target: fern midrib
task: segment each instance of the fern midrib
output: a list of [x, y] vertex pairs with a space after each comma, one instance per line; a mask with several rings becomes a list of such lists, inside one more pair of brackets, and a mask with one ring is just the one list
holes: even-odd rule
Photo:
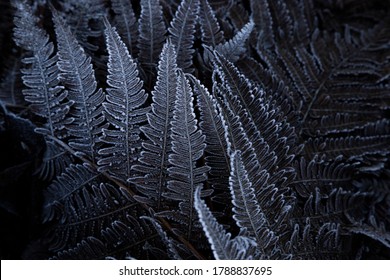
[[152, 65], [152, 64], [154, 60], [153, 54], [154, 46], [154, 32], [153, 15], [151, 2], [152, 1], [148, 0], [148, 6], [149, 18], [149, 22], [150, 38], [151, 40], [149, 41], [150, 45], [149, 58], [148, 64]]
[[169, 108], [171, 107], [171, 99], [170, 101], [171, 96], [169, 88], [170, 82], [170, 74], [169, 76], [170, 70], [169, 58], [168, 56], [165, 70], [166, 76], [165, 74], [167, 88], [166, 99], [165, 122], [165, 128], [162, 147], [162, 154], [159, 172], [158, 196], [157, 207], [157, 212], [161, 209], [163, 189], [166, 183], [166, 175], [165, 170], [167, 167], [168, 145], [168, 141], [169, 135], [168, 131], [170, 130], [170, 112]]
[[104, 214], [103, 214], [86, 219], [83, 219], [79, 221], [71, 223], [68, 223], [63, 225], [59, 225], [59, 227], [65, 227], [63, 228], [75, 226], [82, 224], [91, 222], [97, 220], [104, 220], [105, 217], [112, 216], [119, 212], [123, 212], [128, 209], [132, 207], [134, 207], [138, 205], [137, 203], [133, 203], [131, 204], [130, 204], [120, 208], [116, 208], [115, 210], [108, 212], [104, 212]]
[[[189, 131], [189, 126], [191, 122], [188, 119], [189, 114], [191, 114], [190, 104], [192, 104], [192, 100], [187, 100], [190, 96], [186, 90], [186, 79], [182, 82], [184, 83], [183, 87], [184, 91], [184, 116], [185, 130], [188, 147], [189, 168], [190, 192], [189, 210], [188, 223], [188, 227], [187, 240], [190, 240], [193, 225], [194, 207], [194, 196], [195, 190], [193, 174], [194, 175], [194, 166], [192, 153], [191, 139], [191, 135]], [[185, 79], [183, 75], [182, 79]]]

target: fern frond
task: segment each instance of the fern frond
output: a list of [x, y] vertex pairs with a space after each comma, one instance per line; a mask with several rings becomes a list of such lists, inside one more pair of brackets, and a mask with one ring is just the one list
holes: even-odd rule
[[[297, 138], [294, 128], [287, 122], [285, 114], [275, 103], [274, 97], [269, 98], [264, 91], [255, 86], [244, 76], [243, 76], [233, 64], [215, 52], [215, 68], [214, 73], [220, 80], [220, 91], [221, 97], [227, 101], [233, 114], [239, 117], [242, 127], [245, 131], [255, 153], [253, 154], [261, 165], [261, 168], [265, 170], [271, 175], [270, 184], [276, 183], [280, 184], [286, 179], [290, 180], [293, 176], [294, 172], [292, 166], [292, 161], [294, 157], [293, 150], [297, 145]], [[236, 150], [241, 150], [245, 159], [245, 149], [236, 148]], [[252, 181], [256, 185], [257, 181]]]
[[[51, 250], [57, 251], [72, 247], [82, 240], [86, 236], [93, 236], [100, 239], [102, 235], [101, 231], [111, 225], [114, 220], [123, 220], [129, 215], [137, 209], [138, 205], [124, 189], [119, 189], [111, 185], [102, 183], [97, 186], [89, 184], [74, 191], [71, 195], [67, 196], [63, 211], [65, 219], [59, 220], [52, 230]], [[72, 185], [73, 190], [78, 186]]]
[[252, 19], [233, 37], [233, 38], [228, 41], [227, 42], [218, 44], [215, 48], [216, 51], [228, 59], [229, 61], [236, 62], [240, 57], [246, 50], [245, 46], [248, 39], [254, 27], [254, 23]]
[[85, 0], [81, 1], [77, 0], [69, 0], [65, 1], [60, 1], [62, 8], [61, 16], [66, 20], [66, 23], [69, 27], [79, 43], [87, 52], [90, 56], [91, 55], [100, 48], [96, 43], [91, 41], [91, 39], [96, 39], [102, 35], [102, 29], [101, 18], [107, 16], [108, 9], [106, 9], [104, 0]]
[[186, 72], [192, 72], [193, 70], [191, 66], [193, 65], [192, 60], [192, 56], [194, 52], [193, 46], [195, 38], [195, 25], [197, 21], [199, 8], [199, 0], [182, 0], [182, 1], [172, 21], [171, 20], [171, 25], [168, 29], [172, 43], [176, 49], [178, 60], [177, 58], [177, 63], [179, 68]]
[[60, 71], [59, 78], [63, 85], [68, 89], [69, 97], [74, 103], [71, 113], [74, 119], [73, 123], [65, 127], [73, 138], [69, 140], [69, 146], [76, 150], [78, 155], [86, 155], [90, 158], [92, 162], [96, 162], [97, 150], [97, 144], [99, 141], [99, 135], [104, 125], [104, 117], [102, 114], [103, 109], [102, 104], [104, 97], [102, 90], [97, 88], [97, 84], [90, 58], [85, 54], [84, 50], [79, 44], [64, 21], [57, 12], [53, 10], [53, 18], [57, 40], [58, 50], [58, 60], [57, 64]]
[[[201, 84], [199, 80], [192, 76], [190, 76], [193, 86], [194, 92], [197, 98], [197, 103], [200, 113], [200, 118], [199, 127], [204, 133], [205, 137], [205, 141], [207, 145], [205, 149], [205, 159], [206, 165], [210, 167], [210, 170], [208, 178], [208, 182], [210, 182], [214, 189], [218, 189], [227, 195], [226, 185], [228, 185], [230, 170], [230, 161], [228, 148], [229, 144], [225, 134], [226, 130], [226, 122], [221, 113], [221, 109], [215, 98], [209, 93], [208, 89]], [[215, 192], [213, 195], [213, 200], [218, 200], [223, 201], [223, 198], [217, 199]], [[229, 197], [224, 197], [226, 199]]]
[[112, 0], [111, 3], [112, 9], [115, 13], [114, 22], [118, 32], [122, 38], [128, 49], [131, 56], [134, 57], [138, 50], [137, 49], [136, 44], [137, 46], [138, 32], [137, 20], [132, 6], [131, 1], [125, 0]]
[[106, 100], [103, 104], [105, 117], [113, 129], [103, 129], [103, 134], [100, 139], [107, 145], [99, 150], [98, 152], [101, 157], [97, 162], [99, 166], [98, 170], [102, 172], [107, 172], [115, 178], [125, 183], [132, 176], [131, 171], [131, 167], [137, 160], [140, 148], [139, 126], [146, 120], [146, 112], [149, 110], [143, 106], [148, 96], [142, 88], [143, 83], [138, 76], [137, 66], [130, 55], [125, 45], [114, 28], [113, 29], [106, 19], [105, 23], [106, 27], [105, 33], [107, 46], [109, 55], [107, 84], [108, 84]]
[[352, 186], [351, 184], [353, 179], [355, 170], [354, 165], [346, 163], [340, 157], [331, 161], [326, 160], [326, 158], [320, 158], [319, 156], [315, 156], [309, 161], [303, 157], [296, 161], [295, 169], [297, 172], [297, 176], [289, 186], [301, 196], [306, 197], [310, 196], [312, 192], [316, 188], [320, 188], [322, 193], [329, 193], [334, 187], [343, 187]]
[[219, 224], [205, 203], [201, 198], [201, 187], [198, 186], [195, 191], [194, 198], [194, 206], [198, 214], [200, 222], [211, 246], [215, 259], [220, 260], [228, 260], [251, 259], [252, 257], [253, 249], [255, 245], [254, 241], [250, 238], [242, 236], [232, 238], [230, 233], [227, 233], [223, 226]]
[[87, 237], [80, 242], [74, 247], [67, 250], [63, 250], [58, 252], [52, 259], [55, 260], [89, 260], [94, 259], [92, 260], [106, 259], [107, 255], [107, 249], [105, 245], [102, 241], [94, 237]]
[[14, 29], [14, 39], [17, 45], [32, 53], [22, 61], [31, 67], [22, 70], [23, 76], [22, 75], [23, 82], [28, 88], [23, 90], [23, 94], [31, 109], [34, 113], [46, 119], [46, 126], [39, 129], [38, 132], [55, 137], [62, 137], [64, 126], [68, 125], [72, 120], [66, 117], [74, 101], [67, 101], [68, 92], [63, 87], [59, 85], [58, 75], [59, 71], [57, 67], [57, 57], [54, 53], [54, 47], [53, 43], [49, 41], [49, 37], [45, 31], [38, 26], [38, 18], [33, 14], [32, 9], [25, 1], [15, 1], [16, 13], [14, 20], [16, 26]]
[[172, 126], [171, 121], [173, 117], [174, 104], [176, 99], [177, 81], [178, 78], [177, 73], [176, 53], [173, 45], [168, 40], [164, 46], [160, 57], [160, 61], [158, 67], [158, 73], [157, 82], [152, 93], [152, 99], [151, 112], [147, 113], [148, 125], [143, 126], [139, 129], [144, 133], [148, 140], [142, 143], [142, 149], [139, 160], [139, 164], [134, 165], [132, 168], [143, 176], [131, 178], [131, 181], [137, 185], [137, 189], [143, 196], [137, 196], [137, 199], [151, 206], [157, 213], [166, 207], [162, 194], [166, 191], [166, 187], [168, 174], [167, 169], [170, 165], [168, 162], [168, 155], [171, 151], [170, 131]]
[[165, 252], [160, 255], [161, 251], [160, 249], [155, 256], [147, 247], [155, 247], [159, 244], [161, 244], [161, 240], [155, 230], [147, 222], [137, 217], [144, 215], [145, 213], [136, 209], [128, 212], [124, 219], [115, 220], [106, 229], [102, 230], [102, 237], [107, 245], [110, 256], [120, 259], [125, 259], [132, 258], [143, 259], [147, 257], [151, 259], [166, 259], [167, 257]]
[[224, 35], [223, 31], [220, 27], [218, 22], [214, 11], [207, 0], [200, 0], [200, 4], [199, 19], [203, 44], [207, 45], [213, 48], [224, 41]]
[[98, 173], [89, 169], [82, 165], [77, 165], [71, 164], [58, 178], [51, 183], [47, 189], [44, 194], [43, 222], [47, 222], [54, 219], [61, 220], [66, 220], [69, 213], [62, 211], [65, 207], [66, 208], [69, 202], [69, 197], [73, 197], [74, 193], [85, 187], [89, 184], [98, 182]]
[[[199, 128], [195, 117], [193, 101], [193, 93], [188, 81], [182, 71], [179, 71], [177, 90], [175, 105], [173, 114], [171, 139], [172, 143], [172, 153], [170, 153], [168, 161], [171, 165], [168, 169], [169, 177], [168, 186], [168, 190], [164, 195], [168, 200], [179, 201], [179, 210], [164, 211], [159, 213], [160, 216], [169, 216], [171, 219], [177, 216], [175, 219], [183, 223], [183, 232], [188, 241], [193, 239], [197, 220], [193, 205], [194, 199], [194, 194], [196, 187], [202, 185], [206, 180], [209, 167], [204, 165], [197, 168], [197, 162], [203, 155], [206, 146], [205, 141], [205, 137]], [[210, 190], [206, 190], [201, 194], [205, 196], [210, 194]]]
[[[256, 240], [258, 250], [262, 253], [261, 259], [276, 258], [272, 254], [276, 251], [280, 251], [279, 247], [275, 250], [274, 248], [279, 238], [277, 234], [272, 230], [271, 226], [276, 220], [268, 220], [268, 218], [259, 204], [256, 197], [254, 188], [253, 188], [242, 160], [240, 151], [234, 151], [231, 156], [231, 170], [229, 182], [229, 186], [232, 197], [234, 218], [240, 229], [245, 229], [248, 235], [252, 238]], [[269, 186], [266, 186], [269, 174], [263, 172], [260, 176], [264, 179], [261, 188], [266, 188]], [[287, 208], [283, 211], [289, 211]]]
[[147, 76], [151, 75], [153, 76], [155, 72], [155, 68], [165, 40], [165, 36], [166, 30], [163, 16], [161, 7], [158, 0], [141, 0], [140, 4], [141, 6], [141, 14], [138, 23], [139, 40], [138, 41], [139, 57], [138, 55], [139, 62], [142, 66]]

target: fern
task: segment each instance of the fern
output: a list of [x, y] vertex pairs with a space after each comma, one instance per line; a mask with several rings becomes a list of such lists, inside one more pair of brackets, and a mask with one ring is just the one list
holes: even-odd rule
[[85, 0], [81, 1], [75, 0], [66, 1], [60, 0], [60, 3], [62, 7], [62, 11], [61, 13], [66, 20], [67, 25], [71, 28], [72, 32], [77, 39], [81, 46], [90, 54], [98, 50], [99, 46], [91, 40], [98, 38], [102, 34], [101, 29], [101, 25], [97, 20], [106, 15], [106, 10], [104, 1], [100, 0], [97, 1], [93, 0]]
[[98, 178], [99, 174], [89, 169], [82, 165], [70, 165], [47, 189], [44, 194], [45, 194], [44, 208], [43, 213], [43, 222], [47, 222], [54, 219], [59, 220], [66, 220], [67, 215], [68, 213], [62, 211], [65, 207], [69, 206], [66, 204], [69, 203], [69, 199], [74, 193], [83, 188], [87, 185], [94, 182], [98, 182]]
[[[84, 236], [94, 236], [101, 239], [101, 230], [109, 226], [113, 220], [125, 220], [127, 215], [138, 215], [137, 205], [128, 194], [122, 189], [118, 189], [108, 184], [101, 183], [97, 186], [89, 184], [79, 189], [66, 198], [66, 202], [64, 206], [65, 218], [59, 221], [51, 234], [53, 238], [50, 243], [51, 249], [55, 251], [63, 250], [72, 246], [76, 245], [78, 240]], [[74, 189], [76, 186], [72, 186]]]
[[[149, 77], [150, 74], [154, 74], [154, 68], [156, 65], [164, 43], [166, 30], [164, 22], [162, 13], [162, 9], [160, 5], [158, 0], [143, 0], [140, 2], [141, 8], [141, 13], [138, 24], [139, 32], [138, 48], [139, 50], [139, 62], [143, 67], [145, 74]], [[151, 84], [151, 81], [148, 83]]]
[[103, 103], [105, 117], [109, 124], [115, 129], [103, 129], [102, 142], [107, 143], [106, 147], [100, 149], [98, 152], [101, 157], [98, 161], [99, 171], [107, 172], [117, 179], [125, 182], [132, 176], [131, 172], [131, 168], [134, 162], [136, 162], [140, 148], [139, 125], [146, 120], [146, 115], [147, 109], [142, 108], [148, 96], [142, 88], [142, 82], [138, 77], [137, 67], [115, 29], [112, 28], [108, 21], [105, 21], [106, 28], [105, 32], [109, 56], [108, 69], [108, 78], [107, 83], [110, 87], [107, 90], [106, 102]]
[[208, 92], [207, 88], [202, 85], [199, 80], [190, 75], [193, 86], [194, 92], [197, 97], [197, 102], [200, 113], [200, 119], [199, 126], [205, 135], [205, 141], [207, 145], [205, 149], [206, 154], [205, 158], [206, 165], [210, 167], [208, 182], [212, 185], [215, 190], [219, 189], [220, 194], [213, 194], [213, 200], [226, 203], [226, 195], [228, 195], [226, 188], [230, 172], [230, 161], [228, 149], [230, 144], [225, 134], [226, 132], [226, 123], [221, 113], [221, 109], [215, 98]]
[[74, 106], [71, 112], [74, 118], [74, 122], [66, 127], [73, 139], [69, 141], [69, 145], [76, 150], [78, 154], [86, 155], [90, 158], [92, 162], [96, 162], [97, 150], [96, 146], [99, 141], [99, 135], [104, 124], [104, 118], [102, 114], [103, 108], [101, 105], [104, 98], [103, 90], [97, 88], [97, 84], [91, 62], [91, 58], [87, 57], [84, 51], [72, 34], [69, 28], [57, 12], [53, 9], [53, 18], [55, 25], [55, 29], [58, 40], [58, 54], [59, 60], [57, 64], [60, 71], [59, 78], [68, 90], [70, 99], [74, 101]]
[[[246, 230], [247, 234], [257, 242], [257, 247], [261, 252], [261, 258], [271, 258], [273, 253], [280, 250], [279, 248], [274, 248], [279, 238], [277, 233], [273, 231], [272, 224], [279, 219], [277, 218], [269, 219], [260, 206], [256, 198], [255, 191], [249, 179], [241, 158], [241, 153], [238, 151], [231, 155], [231, 170], [230, 183], [229, 185], [232, 196], [233, 206], [233, 217], [240, 229]], [[264, 172], [260, 175], [265, 179], [262, 188], [267, 188], [265, 185], [268, 179], [269, 174]], [[288, 212], [290, 207], [286, 205], [282, 211]]]
[[80, 1], [12, 0], [0, 4], [1, 65], [0, 70], [0, 160], [2, 227], [1, 258], [104, 259], [384, 259], [390, 258], [389, 130], [389, 8], [386, 3], [361, 1], [263, 0], [234, 1], [186, 0], [84, 0]]
[[[169, 156], [169, 163], [172, 165], [168, 168], [169, 180], [167, 186], [168, 190], [164, 195], [168, 200], [179, 201], [178, 207], [179, 211], [168, 211], [160, 212], [159, 215], [173, 219], [183, 225], [185, 230], [183, 231], [187, 240], [192, 240], [195, 236], [197, 220], [193, 205], [194, 201], [194, 190], [199, 186], [207, 179], [208, 166], [203, 166], [197, 167], [197, 162], [203, 155], [204, 150], [206, 146], [204, 142], [205, 138], [201, 131], [198, 127], [194, 112], [192, 92], [188, 81], [183, 72], [179, 72], [177, 91], [172, 123], [172, 132], [171, 136], [172, 146], [172, 152]], [[210, 191], [203, 191], [202, 196], [210, 195]]]
[[201, 199], [201, 188], [197, 187], [195, 194], [195, 207], [198, 213], [200, 221], [211, 246], [215, 259], [225, 260], [252, 259], [251, 251], [253, 251], [254, 244], [253, 240], [247, 237], [239, 236], [231, 239], [231, 234], [226, 232], [223, 227], [219, 224], [206, 205]]
[[254, 23], [252, 19], [234, 36], [234, 37], [225, 43], [221, 43], [216, 46], [215, 50], [224, 56], [228, 59], [233, 62], [235, 62], [239, 59], [240, 55], [244, 53], [245, 51], [245, 43], [249, 37], [254, 27]]
[[169, 165], [168, 158], [171, 148], [170, 132], [172, 127], [171, 120], [173, 116], [174, 104], [176, 99], [177, 81], [178, 77], [177, 74], [176, 53], [173, 45], [168, 41], [163, 48], [160, 58], [157, 81], [152, 96], [153, 101], [151, 107], [151, 112], [147, 114], [148, 121], [148, 125], [141, 127], [141, 130], [149, 140], [142, 143], [143, 150], [140, 155], [139, 164], [133, 166], [133, 169], [143, 175], [143, 177], [133, 178], [132, 182], [136, 183], [139, 191], [144, 196], [136, 198], [153, 207], [157, 211], [163, 210], [164, 199], [162, 195], [166, 190], [166, 186], [168, 178], [167, 169]]
[[128, 49], [130, 54], [134, 57], [137, 52], [137, 47], [136, 49], [138, 34], [137, 20], [132, 6], [131, 1], [123, 0], [113, 0], [111, 4], [115, 15], [114, 19], [115, 25], [117, 29]]
[[38, 25], [39, 23], [30, 6], [25, 2], [15, 2], [17, 12], [15, 16], [15, 20], [14, 38], [17, 45], [32, 53], [22, 61], [30, 67], [22, 70], [23, 76], [22, 75], [23, 82], [28, 88], [23, 90], [24, 99], [28, 103], [32, 112], [46, 120], [46, 126], [36, 128], [36, 131], [48, 137], [47, 147], [40, 172], [41, 178], [51, 179], [65, 169], [62, 163], [70, 163], [70, 160], [65, 156], [63, 150], [55, 146], [50, 137], [64, 138], [67, 134], [63, 129], [73, 121], [69, 118], [66, 118], [74, 102], [71, 100], [67, 100], [68, 93], [59, 83], [58, 77], [59, 71], [56, 64], [58, 59], [54, 52], [54, 47], [53, 43], [49, 41], [49, 36]]
[[68, 94], [60, 85], [57, 79], [59, 72], [56, 66], [57, 58], [54, 54], [54, 47], [45, 31], [38, 27], [38, 19], [33, 15], [31, 7], [24, 2], [16, 2], [17, 12], [15, 19], [15, 24], [14, 37], [17, 44], [32, 53], [32, 57], [26, 57], [23, 62], [31, 65], [31, 69], [23, 69], [23, 83], [30, 88], [22, 91], [26, 101], [30, 103], [31, 110], [38, 115], [44, 117], [47, 121], [47, 127], [39, 130], [44, 134], [54, 136], [60, 136], [61, 131], [65, 125], [69, 124], [69, 120], [65, 120], [66, 113], [68, 113], [73, 102], [64, 102]]
[[178, 58], [178, 67], [182, 68], [186, 72], [191, 72], [192, 58], [194, 51], [192, 47], [194, 42], [195, 24], [197, 20], [198, 13], [199, 7], [199, 0], [182, 0], [182, 1], [171, 23], [171, 27], [167, 29], [169, 31], [172, 44], [175, 46]]
[[199, 18], [202, 35], [202, 42], [207, 45], [213, 47], [213, 48], [224, 41], [224, 36], [223, 31], [220, 27], [216, 17], [215, 13], [207, 0], [200, 0], [200, 5]]

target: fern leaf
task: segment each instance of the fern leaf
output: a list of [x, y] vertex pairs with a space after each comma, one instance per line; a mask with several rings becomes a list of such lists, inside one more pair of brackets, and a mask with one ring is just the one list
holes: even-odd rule
[[297, 170], [297, 176], [289, 186], [297, 192], [301, 197], [309, 197], [315, 188], [320, 188], [322, 193], [328, 193], [336, 187], [340, 187], [351, 186], [354, 172], [354, 165], [346, 163], [340, 157], [331, 161], [327, 161], [326, 158], [321, 158], [318, 156], [314, 156], [309, 162], [303, 157], [299, 160], [297, 160], [295, 169]]
[[219, 224], [205, 203], [201, 198], [201, 187], [197, 187], [195, 191], [194, 206], [198, 214], [200, 222], [211, 246], [215, 259], [220, 260], [227, 260], [250, 259], [252, 258], [251, 252], [252, 252], [255, 245], [253, 240], [247, 237], [239, 236], [235, 238], [231, 238], [231, 234], [226, 232], [222, 225]]
[[[206, 154], [205, 159], [206, 165], [210, 167], [210, 170], [208, 180], [212, 185], [214, 189], [225, 190], [221, 195], [226, 192], [226, 185], [228, 185], [230, 170], [230, 161], [228, 148], [229, 144], [225, 134], [226, 130], [226, 122], [221, 113], [221, 109], [217, 101], [209, 92], [206, 87], [201, 84], [199, 80], [192, 76], [190, 76], [193, 86], [194, 92], [197, 97], [197, 103], [200, 113], [200, 118], [199, 127], [204, 133], [205, 137], [205, 141], [207, 145], [205, 149]], [[213, 199], [218, 199], [214, 194]], [[222, 197], [219, 201], [223, 201]]]
[[71, 164], [58, 178], [51, 183], [45, 192], [44, 197], [43, 222], [47, 222], [54, 219], [63, 220], [67, 219], [66, 212], [61, 211], [65, 206], [71, 196], [80, 189], [93, 182], [97, 182], [98, 174], [82, 165], [77, 165]]
[[161, 240], [155, 230], [149, 224], [139, 217], [145, 214], [144, 212], [137, 209], [130, 209], [125, 218], [113, 221], [106, 229], [102, 230], [102, 237], [106, 244], [110, 255], [119, 259], [123, 259], [136, 258], [140, 259], [145, 258], [144, 256], [155, 259], [166, 259], [168, 254], [164, 253], [160, 256], [161, 250], [155, 254], [147, 249], [161, 244]]
[[[53, 178], [55, 174], [59, 174], [65, 170], [66, 164], [70, 162], [69, 157], [64, 155], [64, 151], [60, 148], [55, 146], [50, 137], [59, 138], [64, 138], [67, 133], [64, 128], [72, 122], [72, 118], [67, 117], [71, 107], [74, 102], [67, 100], [68, 93], [61, 85], [60, 87], [58, 78], [59, 72], [57, 65], [58, 58], [54, 53], [54, 46], [46, 32], [39, 27], [39, 20], [33, 13], [32, 8], [27, 2], [21, 1], [15, 1], [16, 12], [14, 20], [15, 24], [14, 32], [14, 36], [16, 44], [29, 52], [28, 56], [22, 60], [28, 67], [22, 70], [23, 76], [22, 75], [23, 82], [28, 88], [23, 90], [24, 100], [29, 103], [29, 106], [32, 112], [46, 120], [44, 125], [36, 128], [35, 131], [46, 136], [45, 138], [47, 142], [44, 159], [38, 172], [40, 177], [44, 180], [49, 180]], [[63, 158], [58, 160], [59, 155]]]
[[203, 43], [213, 48], [224, 41], [224, 35], [223, 31], [220, 27], [216, 17], [216, 15], [209, 3], [208, 0], [200, 0], [200, 6], [199, 17], [202, 39]]
[[[72, 158], [71, 154], [66, 151], [54, 141], [51, 139], [46, 139], [46, 147], [45, 151], [43, 155], [42, 162], [41, 166], [37, 169], [37, 173], [40, 179], [46, 181], [50, 181], [58, 176], [65, 171], [68, 166], [72, 163]], [[35, 130], [37, 131], [40, 129], [38, 128]]]
[[106, 102], [103, 103], [105, 119], [112, 125], [113, 129], [103, 129], [103, 135], [100, 139], [108, 145], [98, 151], [101, 157], [98, 161], [99, 171], [103, 172], [107, 172], [120, 181], [125, 182], [131, 177], [131, 166], [136, 162], [140, 148], [139, 125], [146, 120], [146, 115], [147, 109], [142, 107], [147, 99], [147, 95], [142, 88], [142, 82], [138, 77], [137, 65], [133, 60], [124, 44], [116, 31], [106, 20], [105, 22], [106, 28], [105, 32], [108, 52], [109, 53], [108, 72], [108, 78], [107, 83], [109, 87], [107, 90]]
[[165, 202], [162, 195], [166, 190], [167, 178], [168, 174], [167, 169], [169, 165], [168, 160], [168, 155], [171, 150], [170, 132], [172, 127], [171, 122], [173, 115], [174, 105], [176, 97], [177, 83], [178, 78], [177, 74], [176, 53], [173, 45], [168, 41], [164, 46], [160, 57], [160, 61], [158, 67], [158, 73], [157, 82], [152, 93], [152, 99], [151, 112], [147, 114], [148, 124], [140, 128], [147, 138], [149, 140], [142, 143], [143, 150], [140, 156], [138, 165], [134, 165], [133, 169], [144, 176], [131, 179], [132, 182], [137, 184], [137, 188], [143, 196], [137, 196], [137, 199], [142, 201], [153, 207], [156, 212], [163, 210]]
[[[231, 157], [231, 172], [229, 185], [232, 197], [234, 214], [233, 217], [236, 221], [237, 225], [242, 229], [246, 229], [246, 231], [249, 236], [257, 241], [257, 246], [263, 255], [262, 258], [275, 258], [275, 256], [270, 255], [275, 251], [274, 247], [280, 237], [272, 230], [273, 229], [269, 226], [275, 222], [272, 220], [267, 220], [268, 218], [260, 206], [256, 198], [255, 191], [249, 179], [239, 151], [235, 151]], [[268, 179], [269, 174], [264, 172], [261, 175], [264, 179], [262, 188], [266, 188], [266, 184]]]
[[60, 71], [59, 78], [63, 85], [68, 89], [69, 95], [69, 99], [75, 103], [73, 109], [70, 113], [74, 116], [74, 122], [66, 127], [73, 138], [69, 142], [69, 146], [76, 150], [77, 154], [86, 155], [90, 158], [92, 162], [96, 162], [98, 137], [103, 126], [104, 118], [102, 114], [103, 108], [101, 104], [104, 100], [104, 95], [101, 89], [97, 89], [97, 84], [91, 62], [91, 58], [87, 57], [83, 49], [79, 44], [64, 21], [54, 9], [53, 12], [53, 17], [57, 39], [58, 51], [59, 60], [57, 64]]
[[116, 28], [117, 28], [118, 32], [122, 38], [128, 49], [130, 54], [134, 57], [137, 52], [137, 47], [136, 49], [138, 35], [138, 31], [137, 20], [132, 6], [131, 1], [125, 0], [111, 0], [112, 9], [115, 14], [114, 20]]
[[143, 66], [144, 72], [148, 75], [155, 73], [155, 68], [165, 40], [165, 36], [166, 30], [163, 16], [161, 7], [158, 0], [141, 0], [140, 4], [141, 6], [141, 13], [138, 24], [139, 32], [138, 48], [139, 50], [139, 63]]
[[197, 21], [199, 6], [199, 0], [182, 0], [182, 1], [171, 23], [171, 25], [168, 29], [172, 43], [176, 49], [178, 60], [177, 59], [178, 67], [182, 69], [186, 72], [192, 72], [191, 68], [192, 64], [192, 56], [194, 52], [193, 46], [195, 38], [194, 36], [195, 32], [195, 25]]
[[[205, 166], [197, 167], [197, 162], [203, 155], [206, 144], [204, 143], [205, 137], [202, 132], [198, 127], [194, 112], [193, 101], [193, 94], [188, 81], [185, 77], [184, 73], [180, 71], [179, 75], [175, 105], [173, 114], [171, 139], [172, 143], [172, 153], [169, 154], [169, 162], [171, 165], [168, 170], [170, 180], [168, 182], [168, 192], [163, 195], [168, 199], [175, 201], [179, 201], [179, 211], [168, 211], [159, 213], [160, 216], [164, 216], [169, 215], [170, 217], [177, 216], [177, 220], [184, 224], [184, 229], [183, 231], [188, 241], [194, 237], [195, 227], [197, 220], [193, 205], [195, 188], [206, 181], [209, 167]], [[203, 196], [210, 195], [210, 191], [204, 191]]]
[[256, 154], [257, 159], [261, 164], [262, 168], [267, 170], [271, 175], [271, 184], [276, 183], [280, 184], [285, 178], [291, 179], [293, 175], [292, 161], [294, 157], [294, 152], [290, 147], [297, 147], [297, 137], [295, 133], [295, 129], [287, 122], [285, 113], [276, 105], [277, 97], [268, 97], [265, 92], [252, 84], [246, 77], [242, 75], [234, 65], [223, 57], [216, 53], [215, 58], [216, 67], [215, 72], [220, 78], [222, 84], [220, 85], [224, 95], [235, 115], [239, 116], [244, 130], [245, 130]]
[[22, 70], [24, 83], [28, 88], [23, 90], [24, 98], [30, 105], [30, 107], [34, 113], [46, 119], [46, 126], [39, 129], [39, 133], [56, 137], [61, 137], [64, 126], [70, 123], [71, 119], [65, 119], [70, 107], [74, 102], [66, 100], [68, 93], [64, 88], [59, 85], [58, 75], [59, 71], [56, 65], [57, 57], [54, 53], [54, 48], [53, 43], [49, 41], [49, 36], [38, 25], [38, 18], [33, 14], [32, 9], [26, 2], [15, 1], [16, 8], [14, 36], [16, 44], [30, 52], [31, 56], [24, 58], [23, 62], [31, 67]]
[[218, 44], [215, 48], [216, 51], [225, 57], [229, 60], [233, 62], [236, 62], [239, 58], [245, 51], [246, 50], [245, 45], [254, 27], [254, 23], [252, 19], [233, 37], [233, 38], [228, 41], [227, 42]]
[[[63, 211], [67, 219], [59, 220], [55, 227], [53, 227], [51, 235], [53, 238], [50, 243], [52, 250], [56, 251], [70, 248], [80, 242], [84, 236], [94, 236], [100, 239], [102, 235], [102, 230], [110, 226], [113, 221], [118, 220], [123, 220], [139, 206], [124, 189], [120, 189], [108, 184], [101, 183], [97, 186], [89, 184], [79, 189], [66, 198], [66, 202]], [[73, 188], [78, 187], [73, 185]]]
[[109, 256], [107, 254], [107, 249], [104, 243], [100, 240], [94, 237], [88, 237], [79, 242], [75, 247], [65, 250], [61, 250], [51, 259], [56, 260], [91, 260], [91, 259], [95, 260], [104, 259]]

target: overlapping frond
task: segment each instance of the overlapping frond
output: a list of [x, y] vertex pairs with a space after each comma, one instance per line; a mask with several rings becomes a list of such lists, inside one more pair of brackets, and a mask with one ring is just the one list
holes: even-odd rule
[[[222, 190], [226, 192], [226, 186], [228, 183], [228, 179], [230, 172], [230, 161], [228, 149], [229, 144], [226, 135], [226, 123], [221, 112], [220, 106], [215, 98], [209, 92], [206, 87], [201, 84], [199, 80], [190, 75], [193, 86], [193, 90], [197, 98], [197, 103], [200, 113], [200, 118], [199, 127], [204, 132], [206, 145], [205, 152], [206, 154], [205, 159], [206, 165], [210, 167], [208, 181], [214, 188]], [[214, 199], [219, 200], [215, 195]]]
[[73, 117], [73, 122], [65, 127], [73, 138], [69, 142], [69, 146], [76, 150], [77, 154], [86, 155], [92, 162], [96, 162], [98, 140], [102, 127], [105, 126], [104, 121], [102, 102], [104, 101], [104, 95], [102, 90], [97, 88], [97, 84], [90, 58], [86, 54], [73, 35], [69, 27], [55, 10], [53, 10], [53, 19], [55, 26], [55, 31], [57, 36], [58, 60], [57, 64], [60, 71], [59, 78], [63, 85], [67, 88], [69, 95], [69, 99], [73, 100], [74, 104], [70, 112]]
[[70, 118], [65, 119], [73, 102], [66, 100], [68, 93], [59, 83], [58, 77], [59, 71], [57, 67], [57, 57], [54, 52], [54, 46], [46, 32], [38, 26], [38, 18], [33, 14], [31, 6], [23, 1], [15, 1], [16, 11], [15, 19], [14, 40], [18, 45], [31, 53], [22, 61], [30, 67], [22, 69], [23, 77], [22, 75], [23, 82], [28, 88], [23, 90], [24, 98], [30, 105], [31, 110], [36, 114], [46, 119], [46, 127], [38, 129], [41, 133], [52, 136], [61, 137], [64, 126], [70, 123]]
[[[137, 208], [137, 204], [124, 189], [119, 189], [109, 184], [100, 183], [100, 185], [91, 185], [90, 183], [76, 190], [66, 197], [66, 201], [64, 205], [63, 211], [65, 218], [58, 221], [52, 233], [52, 239], [50, 242], [51, 250], [56, 251], [62, 250], [74, 246], [85, 236], [93, 236], [100, 239], [103, 233], [102, 230], [110, 226], [113, 221], [120, 220], [125, 220], [128, 215], [138, 215]], [[72, 185], [75, 190], [78, 186]]]
[[120, 259], [301, 259], [390, 258], [390, 178], [389, 144], [390, 137], [389, 6], [379, 1], [340, 0], [336, 1], [288, 0], [143, 0], [139, 1], [121, 0], [10, 0], [0, 4], [0, 100], [0, 159], [2, 232], [8, 232], [1, 245], [1, 258]]
[[[277, 223], [279, 218], [275, 212], [275, 217], [269, 217], [257, 200], [253, 186], [248, 177], [248, 174], [242, 161], [241, 155], [241, 151], [235, 151], [231, 157], [231, 173], [229, 181], [229, 186], [232, 198], [233, 206], [233, 217], [240, 229], [245, 230], [248, 236], [256, 241], [258, 249], [263, 259], [270, 258], [276, 258], [273, 255], [276, 251], [279, 255], [281, 250], [278, 246], [279, 239], [278, 233], [273, 231], [274, 223]], [[261, 175], [264, 180], [261, 188], [270, 188], [266, 185], [269, 176], [270, 175], [264, 172]], [[285, 205], [283, 211], [289, 212], [292, 206]]]

